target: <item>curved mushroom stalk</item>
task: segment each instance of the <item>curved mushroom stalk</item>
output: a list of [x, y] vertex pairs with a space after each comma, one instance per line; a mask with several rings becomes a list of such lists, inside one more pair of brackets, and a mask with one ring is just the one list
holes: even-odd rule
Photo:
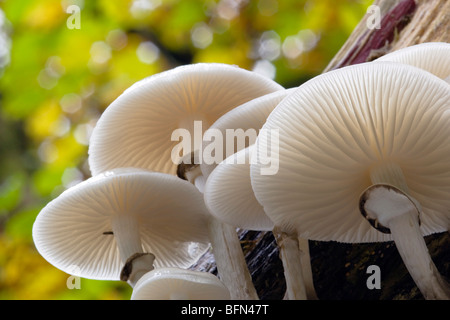
[[424, 240], [419, 228], [416, 217], [412, 215], [407, 215], [394, 218], [389, 225], [394, 238], [395, 243], [404, 262], [408, 270], [419, 289], [427, 300], [450, 300], [450, 286], [441, 276], [430, 256]]
[[307, 298], [305, 283], [303, 279], [303, 273], [298, 238], [288, 234], [275, 227], [273, 231], [279, 249], [284, 271], [286, 284], [286, 295], [289, 300], [306, 300]]
[[420, 208], [415, 200], [396, 187], [385, 184], [375, 184], [367, 189], [360, 198], [360, 209], [362, 213], [371, 223], [376, 228], [385, 233], [391, 233], [400, 255], [408, 271], [421, 292], [426, 299], [433, 299], [445, 300], [450, 299], [450, 287], [439, 273], [430, 256], [423, 237], [419, 227], [420, 219], [419, 220]]
[[209, 226], [210, 238], [213, 252], [220, 277], [230, 291], [231, 299], [244, 300], [259, 300], [256, 290], [252, 281], [251, 275], [248, 269], [236, 229], [231, 225], [224, 223], [213, 217], [212, 216]]

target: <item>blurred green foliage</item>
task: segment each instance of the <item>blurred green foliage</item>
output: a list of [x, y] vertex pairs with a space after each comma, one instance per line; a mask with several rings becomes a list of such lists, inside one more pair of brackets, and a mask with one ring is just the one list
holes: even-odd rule
[[[133, 83], [147, 76], [183, 64], [202, 62], [220, 62], [238, 65], [243, 68], [266, 74], [287, 88], [295, 86], [320, 73], [345, 41], [372, 1], [328, 0], [219, 0], [211, 1], [147, 0], [86, 1], [80, 0], [0, 0], [0, 144], [0, 299], [129, 299], [131, 291], [126, 283], [81, 279], [81, 289], [68, 289], [66, 282], [69, 276], [50, 265], [36, 252], [32, 240], [31, 228], [35, 218], [41, 208], [63, 190], [87, 178], [90, 174], [86, 159], [89, 135], [101, 113], [121, 92]], [[78, 16], [67, 8], [75, 4], [80, 10]]]

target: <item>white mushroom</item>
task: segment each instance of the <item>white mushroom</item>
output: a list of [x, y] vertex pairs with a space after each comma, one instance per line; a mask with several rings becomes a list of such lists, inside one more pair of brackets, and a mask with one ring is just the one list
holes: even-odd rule
[[230, 300], [230, 294], [226, 286], [214, 275], [210, 273], [176, 268], [159, 268], [151, 271], [144, 275], [137, 283], [132, 292], [131, 300]]
[[399, 252], [407, 268], [417, 285], [421, 290], [427, 299], [443, 299], [448, 300], [450, 297], [450, 287], [441, 277], [428, 252], [426, 244], [421, 237], [417, 236], [422, 234], [419, 228], [420, 222], [421, 209], [417, 201], [409, 196], [401, 190], [393, 186], [385, 184], [375, 184], [367, 189], [361, 197], [360, 206], [361, 211], [366, 218], [372, 223], [374, 227], [385, 232], [392, 233], [395, 242]]
[[212, 171], [207, 180], [204, 194], [204, 198], [206, 206], [212, 214], [218, 219], [235, 227], [249, 230], [270, 231], [273, 229], [274, 225], [272, 221], [264, 212], [262, 206], [257, 202], [252, 189], [250, 179], [250, 164], [253, 147], [252, 145], [230, 156], [222, 162]]
[[[290, 299], [305, 299], [305, 288], [307, 299], [317, 299], [314, 287], [310, 261], [308, 240], [302, 238], [286, 240], [283, 233], [277, 234], [277, 229], [273, 230], [273, 223], [265, 214], [253, 194], [250, 183], [250, 159], [249, 148], [253, 149], [253, 145], [259, 132], [269, 115], [282, 100], [296, 89], [292, 88], [275, 92], [252, 100], [228, 112], [218, 119], [205, 133], [205, 137], [210, 137], [212, 141], [205, 139], [203, 145], [205, 161], [201, 163], [200, 167], [203, 175], [203, 179], [208, 181], [204, 189], [206, 202], [212, 214], [222, 221], [240, 228], [255, 230], [270, 230], [275, 232], [285, 269], [287, 285], [287, 291], [291, 292]], [[290, 271], [292, 266], [298, 267], [290, 261], [299, 261], [299, 256], [302, 261], [303, 277], [295, 272]], [[289, 244], [297, 248], [296, 252], [290, 251], [291, 258], [287, 258], [284, 248]], [[213, 149], [214, 159], [207, 161], [208, 149]], [[217, 140], [222, 136], [225, 140], [217, 147]], [[220, 169], [216, 170], [217, 163], [228, 156], [225, 161], [219, 165]], [[210, 172], [216, 172], [213, 179], [209, 181]], [[242, 151], [245, 146], [248, 150]]]
[[389, 53], [377, 59], [377, 61], [388, 61], [407, 64], [418, 67], [427, 71], [450, 83], [450, 43], [440, 42], [427, 42], [400, 49]]
[[205, 132], [203, 143], [203, 154], [204, 160], [200, 164], [201, 172], [205, 180], [218, 164], [228, 157], [242, 149], [254, 144], [254, 143], [259, 132], [269, 115], [282, 99], [283, 99], [296, 88], [280, 90], [253, 99], [229, 111], [215, 121]]
[[[255, 98], [284, 88], [272, 80], [236, 66], [214, 63], [200, 63], [182, 66], [151, 76], [134, 84], [116, 99], [102, 114], [91, 135], [89, 149], [89, 163], [92, 175], [119, 167], [138, 167], [160, 172], [175, 174], [181, 158], [201, 148], [203, 132], [219, 117], [233, 108]], [[179, 141], [189, 137], [190, 141]]]
[[68, 189], [45, 206], [38, 215], [33, 226], [33, 239], [39, 253], [49, 262], [61, 270], [70, 273], [77, 266], [77, 276], [102, 280], [127, 280], [132, 287], [140, 276], [153, 268], [153, 258], [155, 267], [172, 266], [186, 268], [193, 264], [209, 247], [206, 219], [209, 215], [204, 204], [202, 196], [194, 186], [171, 175], [134, 169], [121, 168], [98, 175]]
[[[175, 174], [180, 167], [180, 159], [191, 159], [191, 155], [201, 151], [203, 130], [227, 111], [252, 99], [284, 88], [274, 81], [250, 71], [231, 65], [211, 63], [200, 63], [179, 67], [147, 78], [131, 86], [108, 107], [102, 115], [92, 133], [89, 149], [89, 163], [93, 175], [112, 168], [122, 166], [144, 168], [160, 172]], [[257, 295], [249, 274], [236, 231], [230, 226], [211, 220], [208, 226], [217, 266], [222, 279], [229, 287], [233, 298], [248, 299], [257, 299]], [[187, 179], [188, 173], [179, 169], [179, 176]], [[192, 163], [187, 169], [195, 169], [197, 163]], [[189, 180], [194, 184], [201, 188], [201, 184]], [[191, 179], [197, 178], [198, 174], [192, 174]]]
[[273, 231], [278, 244], [285, 274], [287, 297], [292, 300], [305, 299], [317, 299], [313, 281], [309, 251], [308, 239], [293, 239], [286, 237], [282, 231], [274, 229], [274, 224], [265, 213], [263, 208], [256, 199], [253, 192], [250, 179], [250, 172], [251, 154], [255, 146], [252, 145], [227, 158], [212, 171], [207, 180], [204, 193], [205, 203], [210, 212], [220, 220], [231, 225], [244, 229], [262, 231]]
[[[416, 67], [390, 62], [373, 62], [347, 67], [321, 75], [309, 81], [288, 97], [272, 112], [263, 128], [279, 130], [279, 171], [273, 175], [260, 175], [261, 164], [251, 165], [251, 178], [256, 197], [275, 224], [290, 233], [316, 240], [348, 242], [369, 242], [394, 240], [400, 252], [406, 247], [421, 242], [423, 250], [417, 250], [414, 257], [402, 253], [405, 264], [426, 299], [449, 299], [446, 284], [434, 267], [422, 268], [420, 261], [431, 261], [423, 242], [423, 235], [445, 231], [448, 225], [450, 200], [450, 88], [446, 82]], [[411, 217], [412, 207], [405, 198], [390, 203], [378, 201], [367, 208], [369, 212], [382, 211], [391, 217], [398, 213], [396, 219], [408, 232], [399, 234], [392, 228], [392, 234], [382, 233], [371, 226], [366, 219], [362, 219], [358, 205], [363, 191], [373, 184], [388, 184], [400, 190], [421, 207], [419, 228], [417, 216]], [[263, 146], [267, 143], [264, 136], [257, 142]], [[396, 204], [403, 206], [403, 211], [394, 210]], [[422, 279], [435, 279], [424, 284]], [[390, 219], [382, 219], [386, 224]]]

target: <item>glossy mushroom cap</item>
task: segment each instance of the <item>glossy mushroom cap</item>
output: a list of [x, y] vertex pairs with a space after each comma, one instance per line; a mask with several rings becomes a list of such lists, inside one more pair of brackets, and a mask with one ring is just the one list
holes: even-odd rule
[[120, 168], [91, 178], [65, 191], [45, 206], [38, 215], [33, 226], [33, 239], [39, 253], [49, 262], [59, 269], [68, 273], [73, 273], [74, 265], [79, 272], [74, 275], [86, 278], [110, 280], [119, 280], [121, 270], [127, 257], [121, 257], [119, 252], [143, 252], [152, 253], [156, 258], [154, 262], [155, 267], [167, 266], [188, 267], [196, 261], [209, 247], [209, 241], [205, 217], [209, 214], [204, 204], [202, 194], [191, 184], [171, 175], [134, 169]]
[[440, 42], [427, 42], [400, 49], [385, 55], [377, 59], [377, 61], [388, 61], [407, 64], [421, 68], [437, 76], [442, 79], [448, 79], [447, 82], [450, 81], [450, 43]]
[[137, 283], [133, 290], [131, 300], [229, 300], [231, 295], [220, 279], [211, 273], [175, 268], [159, 268], [151, 271], [144, 275]]
[[[92, 175], [118, 167], [137, 167], [175, 175], [181, 157], [200, 147], [203, 132], [217, 119], [231, 109], [257, 97], [282, 89], [284, 88], [272, 80], [256, 73], [231, 65], [212, 63], [198, 63], [179, 67], [149, 77], [134, 84], [121, 95], [104, 111], [92, 133], [89, 149], [89, 163]], [[192, 141], [187, 146], [192, 150], [182, 150], [180, 135], [187, 130]], [[196, 130], [195, 121], [199, 121]]]
[[[260, 175], [261, 164], [251, 165], [252, 185], [257, 199], [262, 204], [267, 215], [278, 225], [287, 230], [297, 231], [300, 237], [316, 240], [351, 242], [368, 242], [390, 240], [390, 235], [375, 230], [361, 215], [358, 208], [359, 198], [363, 191], [372, 184], [370, 175], [379, 168], [401, 168], [411, 196], [421, 204], [423, 211], [421, 218], [421, 230], [424, 235], [443, 231], [447, 229], [450, 203], [450, 88], [446, 82], [420, 69], [408, 65], [389, 62], [373, 62], [347, 67], [320, 75], [302, 85], [272, 112], [263, 128], [269, 129], [279, 129], [279, 171], [273, 175]], [[264, 135], [258, 142], [262, 151], [268, 145]]]
[[240, 228], [251, 230], [267, 231], [272, 230], [274, 226], [272, 221], [268, 218], [263, 209], [256, 199], [251, 185], [250, 176], [250, 168], [251, 154], [253, 146], [243, 149], [232, 155], [219, 164], [208, 177], [204, 193], [205, 203], [211, 214], [221, 221]]

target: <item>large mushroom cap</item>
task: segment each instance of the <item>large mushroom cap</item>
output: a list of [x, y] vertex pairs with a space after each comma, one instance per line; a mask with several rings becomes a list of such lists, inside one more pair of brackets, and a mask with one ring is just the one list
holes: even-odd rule
[[[269, 115], [280, 102], [284, 98], [296, 88], [281, 90], [267, 94], [249, 101], [229, 111], [216, 120], [205, 132], [205, 137], [209, 134], [214, 135], [213, 131], [220, 132], [224, 139], [223, 143], [222, 158], [218, 161], [208, 161], [206, 151], [203, 157], [206, 159], [199, 164], [203, 175], [207, 177], [221, 161], [242, 149], [247, 147], [254, 143], [251, 139], [256, 137]], [[206, 138], [203, 142], [203, 150], [208, 150], [208, 146], [216, 141], [207, 141]], [[213, 157], [217, 158], [216, 153]]]
[[[358, 208], [359, 198], [362, 192], [371, 185], [370, 170], [386, 163], [396, 164], [403, 171], [410, 193], [422, 206], [421, 227], [423, 234], [444, 231], [447, 226], [450, 204], [450, 88], [446, 82], [420, 69], [407, 65], [388, 62], [373, 62], [347, 67], [318, 76], [302, 85], [272, 112], [262, 129], [279, 129], [279, 171], [273, 175], [262, 175], [260, 163], [251, 166], [251, 178], [256, 197], [275, 224], [298, 233], [303, 238], [349, 242], [367, 242], [389, 240], [390, 236], [373, 229], [360, 213]], [[258, 137], [258, 151], [267, 149], [267, 136]]]
[[219, 220], [234, 226], [250, 230], [268, 231], [273, 229], [273, 223], [266, 215], [262, 207], [255, 198], [251, 184], [250, 175], [250, 168], [251, 154], [253, 146], [241, 150], [227, 158], [216, 167], [208, 177], [204, 193], [205, 203], [211, 214]]
[[443, 79], [449, 79], [450, 75], [450, 43], [440, 42], [427, 42], [400, 49], [387, 54], [377, 59], [377, 61], [389, 61], [406, 64], [418, 67], [427, 71]]
[[131, 300], [187, 300], [226, 300], [230, 299], [230, 293], [223, 283], [214, 275], [210, 273], [176, 268], [159, 268], [146, 273], [137, 283], [133, 290]]
[[231, 109], [257, 97], [282, 89], [280, 85], [270, 79], [256, 73], [231, 65], [211, 63], [199, 63], [175, 68], [149, 77], [134, 84], [121, 95], [104, 111], [92, 133], [89, 149], [89, 163], [92, 175], [118, 167], [138, 167], [175, 175], [181, 152], [190, 153], [185, 150], [175, 150], [180, 143], [179, 139], [172, 142], [172, 135], [176, 129], [187, 129], [194, 140], [194, 121], [201, 121], [201, 129], [205, 130], [218, 118]]
[[132, 217], [137, 222], [139, 235], [143, 251], [156, 255], [155, 267], [162, 266], [188, 267], [198, 259], [209, 247], [209, 243], [205, 217], [209, 214], [203, 202], [203, 197], [194, 186], [171, 175], [141, 170], [122, 168], [93, 177], [67, 190], [44, 207], [37, 217], [33, 227], [33, 237], [37, 250], [45, 259], [56, 267], [72, 275], [76, 269], [76, 276], [95, 279], [118, 280], [123, 264], [116, 239], [113, 233], [113, 221], [121, 223]]

